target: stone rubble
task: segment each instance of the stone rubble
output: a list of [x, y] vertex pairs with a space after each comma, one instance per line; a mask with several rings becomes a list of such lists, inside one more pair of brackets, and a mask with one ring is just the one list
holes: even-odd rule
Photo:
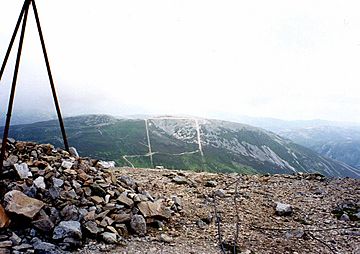
[[[60, 149], [55, 149], [51, 144], [38, 144], [31, 142], [19, 142], [12, 140], [8, 143], [7, 152], [7, 158], [1, 173], [0, 192], [4, 195], [0, 207], [0, 253], [63, 253], [80, 247], [92, 240], [109, 244], [126, 244], [126, 238], [131, 234], [145, 236], [155, 222], [165, 225], [172, 215], [181, 210], [181, 199], [175, 196], [167, 197], [163, 196], [155, 197], [141, 187], [130, 177], [114, 170], [115, 163], [79, 157], [76, 149], [72, 148], [69, 153]], [[172, 241], [165, 234], [161, 239], [166, 242]]]

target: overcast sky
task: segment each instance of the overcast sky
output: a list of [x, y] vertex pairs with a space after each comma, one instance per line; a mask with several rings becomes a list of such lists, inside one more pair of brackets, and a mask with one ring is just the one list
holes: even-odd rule
[[[187, 114], [201, 116], [211, 116], [215, 111], [239, 115], [263, 116], [287, 119], [311, 119], [316, 118], [345, 121], [360, 121], [360, 4], [358, 0], [350, 1], [310, 0], [259, 1], [203, 0], [124, 1], [118, 0], [36, 0], [50, 59], [64, 115], [84, 113], [137, 114], [148, 113]], [[32, 12], [30, 12], [15, 106], [19, 110], [32, 110], [36, 112], [53, 110], [46, 73]], [[0, 0], [0, 59], [2, 60], [22, 4], [20, 0]], [[13, 51], [12, 60], [0, 85], [0, 107], [4, 108], [11, 80], [15, 51]]]

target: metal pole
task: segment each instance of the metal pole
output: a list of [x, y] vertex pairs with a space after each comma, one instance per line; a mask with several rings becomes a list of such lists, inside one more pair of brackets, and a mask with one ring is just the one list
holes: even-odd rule
[[58, 100], [54, 83], [48, 58], [45, 43], [43, 36], [39, 18], [36, 5], [35, 0], [31, 0], [34, 12], [38, 30], [41, 43], [44, 56], [46, 64], [48, 75], [50, 83], [54, 101], [60, 126], [65, 148], [69, 153], [69, 147], [66, 134], [64, 125], [60, 108]]
[[0, 82], [1, 80], [6, 66], [12, 47], [14, 42], [20, 25], [21, 21], [22, 20], [25, 8], [25, 5], [27, 1], [25, 1], [22, 8], [18, 19], [13, 33], [12, 37], [10, 41], [9, 46], [5, 55], [5, 57], [2, 64], [0, 71]]
[[3, 137], [1, 150], [0, 159], [0, 169], [2, 169], [4, 159], [5, 159], [6, 148], [9, 129], [13, 104], [18, 73], [20, 62], [22, 50], [23, 43], [25, 32], [29, 5], [31, 0], [25, 0], [25, 4], [23, 21], [22, 26], [17, 55], [16, 61], [13, 78], [8, 108], [5, 127]]

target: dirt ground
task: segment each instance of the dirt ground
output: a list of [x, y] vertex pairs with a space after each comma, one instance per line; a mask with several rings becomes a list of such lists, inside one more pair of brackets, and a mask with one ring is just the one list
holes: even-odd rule
[[[150, 228], [146, 237], [130, 237], [125, 240], [125, 245], [114, 246], [95, 243], [88, 244], [80, 253], [208, 253], [223, 253], [219, 244], [219, 229], [225, 252], [232, 253], [235, 236], [238, 228], [237, 247], [237, 253], [349, 253], [360, 254], [360, 221], [347, 221], [339, 220], [332, 212], [336, 207], [345, 202], [355, 205], [358, 209], [360, 202], [360, 180], [352, 179], [329, 179], [314, 175], [271, 175], [266, 176], [252, 175], [241, 176], [234, 174], [217, 174], [180, 171], [145, 169], [116, 168], [117, 172], [131, 177], [154, 197], [169, 196], [175, 195], [181, 199], [183, 209], [177, 213], [160, 229]], [[276, 202], [290, 204], [294, 210], [290, 216], [279, 216], [275, 214], [274, 206]], [[176, 175], [187, 179], [187, 183], [181, 184], [172, 181]], [[166, 242], [160, 239], [161, 233], [171, 237], [171, 242]], [[217, 186], [211, 187], [205, 186], [208, 181], [215, 181]], [[217, 221], [217, 217], [221, 223], [219, 228]]]

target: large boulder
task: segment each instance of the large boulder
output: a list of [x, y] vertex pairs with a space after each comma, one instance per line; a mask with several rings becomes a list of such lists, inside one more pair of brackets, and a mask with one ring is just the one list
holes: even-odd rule
[[14, 190], [7, 192], [4, 197], [4, 200], [7, 204], [6, 208], [5, 208], [7, 212], [16, 213], [14, 214], [22, 215], [28, 218], [33, 219], [36, 214], [40, 211], [45, 204], [42, 201], [32, 198], [29, 197], [20, 191]]

